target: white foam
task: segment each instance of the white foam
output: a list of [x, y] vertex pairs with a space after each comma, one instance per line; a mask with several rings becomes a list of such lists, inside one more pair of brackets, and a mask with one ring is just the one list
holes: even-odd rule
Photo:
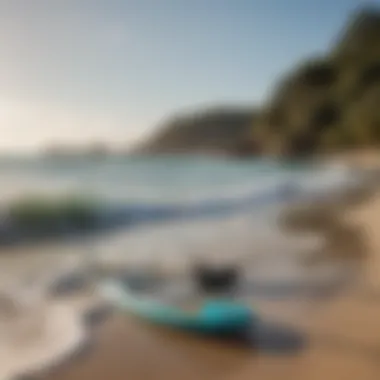
[[86, 335], [79, 316], [72, 308], [66, 306], [55, 304], [42, 304], [33, 299], [33, 304], [25, 305], [21, 308], [20, 299], [17, 304], [19, 309], [18, 315], [7, 321], [1, 321], [0, 326], [0, 332], [1, 336], [0, 343], [0, 379], [6, 380], [21, 376], [40, 374], [46, 369], [58, 363], [63, 360], [84, 341]]

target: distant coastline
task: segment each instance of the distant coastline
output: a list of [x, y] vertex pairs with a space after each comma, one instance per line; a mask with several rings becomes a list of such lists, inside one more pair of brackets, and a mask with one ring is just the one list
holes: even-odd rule
[[76, 157], [83, 157], [81, 156], [99, 158], [109, 156], [112, 152], [111, 148], [106, 145], [101, 143], [95, 144], [90, 144], [86, 146], [79, 146], [58, 144], [45, 147], [41, 152], [41, 155], [45, 157], [59, 158]]
[[98, 159], [103, 159], [111, 157], [121, 157], [130, 156], [134, 154], [126, 149], [123, 150], [114, 148], [114, 147], [108, 144], [99, 142], [95, 144], [93, 143], [80, 145], [60, 144], [56, 144], [48, 145], [38, 151], [38, 156], [45, 158], [62, 159], [75, 159], [79, 158]]

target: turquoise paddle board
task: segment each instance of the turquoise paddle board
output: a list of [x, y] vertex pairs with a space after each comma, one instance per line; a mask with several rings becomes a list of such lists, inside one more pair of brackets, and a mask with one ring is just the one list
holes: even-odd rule
[[230, 301], [217, 299], [205, 301], [204, 305], [194, 314], [173, 306], [167, 305], [156, 300], [137, 296], [121, 282], [116, 280], [104, 282], [101, 286], [101, 294], [118, 309], [138, 317], [155, 324], [206, 334], [229, 334], [238, 333], [246, 328], [257, 318], [252, 309], [244, 305]]

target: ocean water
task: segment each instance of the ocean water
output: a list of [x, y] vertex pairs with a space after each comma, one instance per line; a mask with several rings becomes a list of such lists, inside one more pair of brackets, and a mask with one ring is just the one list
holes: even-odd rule
[[[134, 229], [126, 229], [94, 238], [84, 244], [76, 242], [46, 247], [22, 247], [23, 255], [3, 254], [1, 266], [7, 273], [26, 269], [40, 273], [42, 267], [51, 272], [53, 264], [60, 268], [63, 258], [82, 258], [88, 254], [106, 266], [132, 266], [137, 269], [152, 264], [164, 271], [180, 272], [193, 260], [206, 259], [215, 262], [239, 262], [243, 267], [255, 269], [246, 274], [279, 282], [298, 278], [301, 282], [311, 275], [299, 269], [299, 256], [319, 248], [324, 244], [323, 237], [311, 235], [289, 236], [279, 229], [276, 219], [285, 202], [277, 202], [275, 189], [286, 187], [301, 190], [301, 194], [339, 191], [353, 183], [353, 177], [345, 167], [334, 165], [325, 166], [300, 163], [286, 164], [269, 160], [230, 160], [213, 158], [168, 156], [159, 158], [137, 157], [113, 157], [95, 160], [74, 158], [68, 159], [36, 158], [0, 158], [0, 203], [5, 206], [14, 199], [29, 194], [41, 194], [52, 195], [70, 192], [86, 194], [119, 204], [160, 205], [208, 205], [216, 201], [227, 204], [238, 201], [240, 207], [208, 219], [196, 217], [140, 226]], [[40, 264], [50, 260], [48, 266]], [[250, 200], [246, 205], [244, 199]]]
[[304, 189], [324, 190], [345, 184], [349, 178], [345, 167], [335, 166], [325, 167], [300, 163], [289, 164], [268, 160], [255, 160], [241, 161], [196, 157], [179, 157], [170, 156], [157, 158], [131, 157], [112, 157], [98, 160], [71, 158], [64, 159], [44, 158], [0, 158], [0, 202], [4, 203], [29, 193], [43, 193], [52, 194], [64, 192], [73, 192], [97, 196], [103, 199], [131, 203], [136, 202], [140, 203], [148, 202], [178, 204], [219, 199], [237, 199], [247, 196], [260, 195], [284, 184], [292, 184]]

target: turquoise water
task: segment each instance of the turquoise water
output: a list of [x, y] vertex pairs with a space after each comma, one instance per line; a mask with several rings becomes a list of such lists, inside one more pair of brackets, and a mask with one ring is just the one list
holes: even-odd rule
[[81, 192], [112, 200], [134, 202], [154, 201], [164, 203], [180, 203], [219, 198], [237, 198], [249, 195], [261, 194], [284, 183], [296, 184], [297, 186], [322, 188], [346, 179], [344, 171], [340, 168], [320, 168], [300, 163], [290, 165], [268, 160], [239, 161], [196, 157], [165, 157], [157, 158], [133, 157], [112, 157], [100, 160], [78, 159], [16, 158], [8, 159], [4, 158], [0, 160], [0, 199], [5, 202], [12, 198], [29, 193]]

